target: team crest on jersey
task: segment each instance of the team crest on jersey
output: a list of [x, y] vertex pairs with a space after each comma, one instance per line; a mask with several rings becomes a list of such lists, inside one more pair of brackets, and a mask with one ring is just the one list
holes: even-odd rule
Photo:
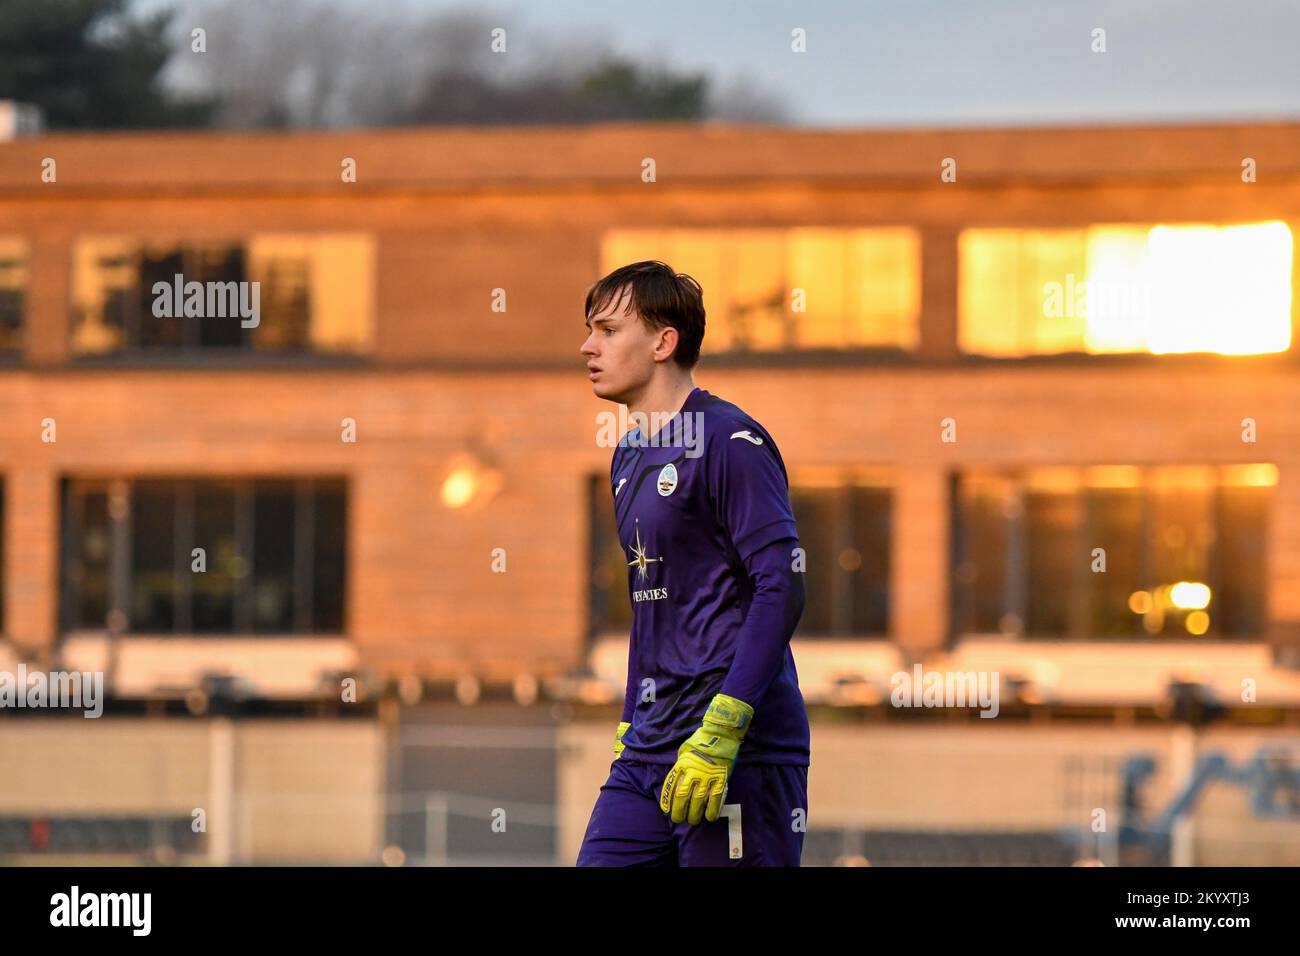
[[671, 463], [667, 463], [660, 472], [658, 477], [657, 484], [658, 493], [662, 496], [667, 496], [673, 493], [678, 483], [678, 477], [676, 467]]

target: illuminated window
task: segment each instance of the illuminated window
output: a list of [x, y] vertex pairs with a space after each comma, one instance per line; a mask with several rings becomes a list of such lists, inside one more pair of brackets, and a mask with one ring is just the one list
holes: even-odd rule
[[27, 248], [24, 240], [8, 237], [0, 237], [0, 353], [21, 351], [22, 347], [22, 333], [24, 321], [26, 287], [28, 282]]
[[697, 279], [703, 287], [707, 319], [705, 351], [761, 352], [872, 347], [914, 349], [919, 339], [920, 281], [920, 238], [913, 230], [902, 228], [795, 228], [787, 229], [700, 229], [618, 230], [605, 235], [601, 261], [606, 272], [632, 262], [656, 258]]
[[1073, 352], [1110, 353], [1114, 352], [1253, 354], [1286, 351], [1291, 342], [1292, 234], [1285, 222], [1234, 225], [1098, 225], [1083, 229], [968, 229], [959, 236], [959, 345], [963, 352], [995, 356], [1017, 356]]
[[[125, 237], [87, 237], [75, 243], [73, 255], [73, 351], [82, 355], [130, 351], [236, 350], [275, 353], [364, 353], [372, 347], [374, 320], [374, 245], [372, 237], [350, 234], [257, 235], [244, 242], [151, 243]], [[199, 314], [187, 314], [192, 281], [203, 284]], [[180, 302], [173, 293], [181, 276]]]
[[1272, 464], [1230, 466], [1040, 468], [1013, 475], [972, 469], [958, 477], [953, 538], [954, 617], [958, 633], [997, 633], [1029, 637], [1130, 638], [1144, 637], [1199, 638], [1259, 637], [1265, 628], [1267, 523], [1278, 472]]

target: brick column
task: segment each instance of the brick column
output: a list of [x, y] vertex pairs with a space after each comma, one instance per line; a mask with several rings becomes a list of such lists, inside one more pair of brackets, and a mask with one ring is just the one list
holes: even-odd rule
[[4, 485], [5, 501], [4, 542], [5, 634], [11, 641], [25, 650], [49, 653], [53, 648], [57, 624], [58, 509], [57, 483], [54, 473], [46, 468], [17, 466], [6, 471]]
[[957, 228], [945, 225], [925, 226], [921, 231], [922, 257], [921, 286], [922, 286], [920, 343], [917, 353], [919, 358], [930, 360], [946, 360], [957, 356], [958, 255], [957, 250]]
[[924, 466], [899, 468], [894, 493], [891, 556], [891, 598], [890, 635], [908, 655], [916, 655], [943, 646], [947, 639], [949, 605], [950, 495], [947, 469], [938, 463]]
[[25, 361], [32, 366], [63, 365], [70, 355], [71, 241], [68, 236], [43, 234], [32, 241], [30, 248], [30, 276], [25, 319]]

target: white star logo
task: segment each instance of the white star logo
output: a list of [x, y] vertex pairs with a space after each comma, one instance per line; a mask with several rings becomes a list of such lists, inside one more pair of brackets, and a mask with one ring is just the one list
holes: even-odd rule
[[634, 547], [631, 549], [635, 559], [627, 563], [629, 567], [636, 566], [639, 578], [646, 579], [648, 565], [657, 562], [663, 563], [663, 558], [646, 558], [646, 547], [640, 542], [639, 529], [639, 519], [637, 519], [636, 528], [636, 539]]

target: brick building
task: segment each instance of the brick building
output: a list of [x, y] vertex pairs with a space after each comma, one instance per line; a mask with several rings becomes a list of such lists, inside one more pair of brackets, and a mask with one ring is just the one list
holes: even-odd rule
[[[369, 131], [296, 135], [152, 134], [36, 137], [0, 144], [0, 474], [3, 490], [0, 628], [13, 655], [111, 669], [125, 696], [188, 688], [205, 671], [249, 676], [271, 694], [307, 695], [337, 671], [499, 681], [566, 674], [591, 663], [616, 687], [627, 633], [602, 481], [610, 463], [580, 355], [583, 292], [598, 275], [631, 258], [661, 257], [704, 282], [710, 322], [696, 382], [756, 415], [781, 444], [809, 557], [810, 602], [795, 650], [810, 695], [924, 659], [1014, 671], [1049, 695], [1113, 703], [1149, 702], [1174, 675], [1236, 687], [1249, 676], [1277, 701], [1300, 699], [1292, 670], [1300, 619], [1300, 383], [1292, 341], [1300, 188], [1300, 124], [1002, 130], [824, 132], [703, 125]], [[260, 282], [260, 320], [156, 316], [154, 282]], [[1081, 299], [1083, 281], [1116, 297]]]

